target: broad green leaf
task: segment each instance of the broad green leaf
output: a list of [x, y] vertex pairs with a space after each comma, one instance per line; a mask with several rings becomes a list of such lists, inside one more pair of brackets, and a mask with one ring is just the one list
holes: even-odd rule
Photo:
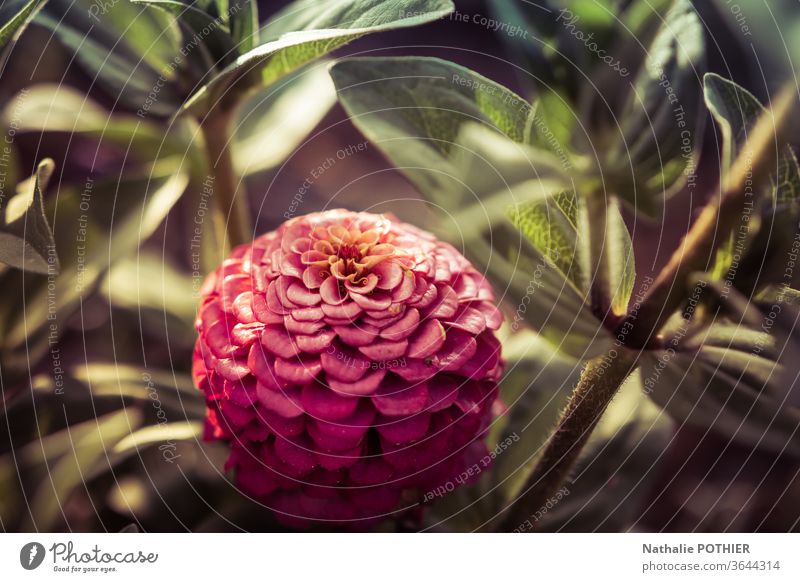
[[690, 0], [675, 0], [647, 52], [647, 56], [634, 81], [633, 90], [623, 108], [615, 113], [610, 131], [615, 138], [601, 166], [610, 190], [646, 214], [655, 214], [657, 197], [668, 196], [684, 186], [692, 178], [696, 168], [703, 133], [702, 94], [701, 80], [705, 67], [704, 30]]
[[16, 194], [8, 199], [4, 207], [0, 207], [0, 261], [16, 268], [41, 274], [54, 275], [58, 274], [60, 267], [54, 237], [46, 216], [43, 199], [43, 192], [46, 188], [54, 169], [53, 160], [46, 159], [39, 164], [35, 175], [18, 185]]
[[233, 125], [234, 131], [233, 158], [237, 171], [241, 175], [254, 174], [277, 166], [297, 151], [336, 102], [336, 94], [326, 67], [317, 64], [271, 86], [262, 89], [250, 96], [241, 106]]
[[115, 100], [135, 110], [141, 111], [142, 115], [171, 115], [185, 98], [178, 80], [188, 74], [189, 63], [194, 57], [195, 49], [185, 49], [188, 56], [184, 57], [179, 51], [185, 41], [173, 16], [158, 10], [124, 1], [101, 3], [91, 0], [49, 0], [44, 10], [36, 17], [36, 22], [48, 28], [75, 57], [93, 80]]
[[[20, 32], [35, 13], [45, 4], [44, 0], [5, 0], [0, 7], [0, 52], [10, 42], [16, 33]], [[2, 65], [2, 59], [0, 59], [0, 65]]]
[[763, 324], [756, 329], [731, 321], [721, 321], [698, 333], [681, 337], [685, 330], [678, 329], [662, 351], [645, 353], [642, 363], [642, 379], [644, 392], [679, 422], [706, 428], [745, 446], [777, 452], [800, 453], [800, 442], [797, 438], [800, 415], [796, 369], [796, 362], [800, 354], [800, 342], [796, 330], [798, 311], [785, 304], [776, 319], [764, 314]]
[[268, 22], [259, 33], [259, 38], [265, 42], [242, 55], [193, 95], [182, 110], [203, 111], [218, 100], [239, 80], [252, 72], [260, 72], [262, 85], [269, 85], [301, 66], [349, 42], [366, 34], [419, 25], [441, 18], [454, 10], [451, 0], [330, 0], [321, 5], [315, 0], [298, 0], [285, 7]]
[[583, 252], [583, 245], [579, 244], [580, 235], [577, 228], [577, 206], [580, 200], [575, 193], [564, 191], [542, 202], [538, 202], [522, 204], [511, 210], [511, 218], [513, 223], [533, 245], [552, 261], [567, 278], [584, 294], [588, 292], [586, 266], [586, 258]]
[[537, 331], [560, 351], [580, 360], [590, 359], [604, 353], [614, 344], [611, 334], [593, 315], [585, 297], [545, 254], [531, 244], [527, 238], [507, 220], [499, 220], [493, 224], [491, 230], [482, 236], [470, 238], [463, 250], [492, 282], [500, 299], [506, 303], [513, 312], [509, 319], [513, 330], [527, 324]]
[[[489, 193], [501, 189], [510, 170], [530, 180], [536, 177], [530, 159], [514, 142], [522, 142], [525, 120], [530, 109], [529, 104], [506, 88], [464, 67], [434, 58], [359, 58], [340, 61], [330, 69], [340, 100], [354, 123], [426, 196], [450, 209], [462, 208], [465, 200], [474, 203], [473, 192]], [[489, 160], [484, 160], [483, 151], [473, 153], [488, 131], [471, 138], [462, 134], [468, 124], [480, 124], [500, 133], [490, 150], [502, 149]], [[499, 169], [484, 173], [486, 164]], [[471, 166], [474, 161], [482, 162], [484, 168]], [[467, 148], [459, 147], [458, 141], [467, 141]], [[503, 135], [511, 139], [511, 143], [500, 139]], [[469, 176], [463, 176], [460, 170], [470, 171]], [[458, 162], [453, 158], [459, 155], [465, 158]]]
[[186, 124], [179, 122], [173, 123], [166, 129], [162, 123], [155, 123], [131, 114], [110, 113], [86, 95], [66, 85], [40, 84], [32, 87], [19, 95], [6, 106], [4, 116], [8, 120], [14, 117], [18, 132], [56, 132], [89, 137], [98, 140], [98, 148], [111, 144], [127, 156], [143, 161], [152, 162], [158, 157], [173, 155], [189, 156], [193, 161], [203, 163], [202, 154], [196, 150], [191, 130]]

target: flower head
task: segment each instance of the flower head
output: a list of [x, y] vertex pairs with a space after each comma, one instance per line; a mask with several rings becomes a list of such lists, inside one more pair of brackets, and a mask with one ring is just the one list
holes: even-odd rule
[[196, 326], [199, 333], [193, 365], [194, 380], [207, 399], [207, 437], [229, 441], [231, 449], [228, 467], [234, 470], [237, 485], [272, 508], [280, 520], [293, 525], [315, 522], [362, 528], [416, 503], [427, 492], [459, 476], [480, 449], [497, 397], [497, 380], [501, 371], [500, 345], [494, 334], [502, 320], [488, 283], [455, 248], [391, 216], [333, 210], [295, 218], [237, 250], [205, 281]]

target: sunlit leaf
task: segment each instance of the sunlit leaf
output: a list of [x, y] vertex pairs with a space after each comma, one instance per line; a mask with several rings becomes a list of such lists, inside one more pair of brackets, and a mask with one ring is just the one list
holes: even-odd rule
[[39, 164], [35, 175], [18, 185], [16, 194], [7, 200], [0, 217], [0, 261], [16, 268], [41, 274], [58, 274], [60, 267], [54, 237], [46, 216], [43, 199], [43, 192], [46, 188], [54, 169], [53, 160], [46, 159]]

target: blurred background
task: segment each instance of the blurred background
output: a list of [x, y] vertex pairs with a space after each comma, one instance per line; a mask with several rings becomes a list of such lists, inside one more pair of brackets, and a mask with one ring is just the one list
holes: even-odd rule
[[[225, 446], [201, 441], [204, 402], [192, 384], [190, 373], [196, 294], [202, 277], [191, 242], [202, 198], [200, 191], [188, 192], [166, 213], [158, 197], [145, 198], [155, 150], [173, 148], [187, 165], [198, 156], [196, 128], [153, 110], [143, 119], [95, 77], [52, 30], [52, 19], [69, 22], [76, 10], [71, 3], [53, 0], [18, 40], [2, 70], [3, 132], [14, 141], [19, 176], [31, 175], [39, 160], [52, 157], [57, 167], [45, 198], [63, 269], [58, 278], [0, 268], [0, 389], [0, 527], [5, 531], [117, 531], [132, 525], [140, 531], [279, 531], [268, 511], [236, 490], [224, 474]], [[569, 495], [540, 521], [543, 531], [797, 531], [800, 517], [800, 465], [796, 459], [738, 445], [712, 431], [674, 424], [632, 385], [614, 402], [569, 484]], [[234, 146], [259, 234], [273, 229], [289, 216], [335, 207], [394, 213], [423, 227], [433, 217], [412, 186], [363, 138], [337, 104], [324, 62], [315, 62], [297, 75], [297, 82], [253, 94], [241, 110]], [[736, 81], [764, 100], [787, 80], [794, 79], [800, 57], [800, 4], [795, 0], [695, 0], [707, 34], [708, 68]], [[456, 0], [457, 14], [470, 16], [361, 38], [332, 55], [429, 55], [458, 62], [525, 95], [531, 95], [530, 62], [524, 39], [473, 21], [474, 14], [498, 19], [508, 3], [489, 0]], [[580, 370], [578, 365], [556, 354], [531, 332], [506, 335], [505, 357], [514, 364], [503, 385], [504, 400], [515, 403], [509, 423], [523, 423], [529, 452], [543, 441]], [[717, 190], [719, 146], [714, 126], [708, 122], [698, 173], [699, 188], [671, 197], [661, 221], [640, 220], [627, 212], [638, 264], [653, 272], [669, 258], [695, 209]], [[463, 531], [477, 527], [497, 509], [490, 492], [526, 457], [509, 452], [476, 486], [438, 502], [425, 525], [431, 529]], [[542, 3], [520, 2], [519, 23], [524, 31]], [[124, 130], [135, 123], [146, 129], [133, 148]], [[285, 5], [286, 1], [259, 2], [262, 19]], [[106, 44], [117, 39], [112, 29], [91, 39]], [[332, 156], [337, 162], [322, 173], [314, 171]], [[124, 10], [110, 1], [109, 14]]]

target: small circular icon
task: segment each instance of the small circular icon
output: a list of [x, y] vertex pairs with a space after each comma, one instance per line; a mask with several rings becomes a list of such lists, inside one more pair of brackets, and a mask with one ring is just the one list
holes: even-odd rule
[[45, 557], [45, 549], [43, 545], [37, 542], [30, 542], [23, 546], [20, 552], [20, 562], [23, 568], [27, 570], [33, 570], [40, 566]]

